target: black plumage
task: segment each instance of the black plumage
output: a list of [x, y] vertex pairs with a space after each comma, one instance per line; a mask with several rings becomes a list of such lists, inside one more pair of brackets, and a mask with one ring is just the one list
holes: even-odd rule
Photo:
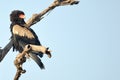
[[62, 2], [64, 0], [58, 0], [58, 2]]
[[[25, 15], [23, 11], [17, 10], [16, 10], [12, 11], [12, 13], [10, 14], [10, 18], [11, 22], [10, 29], [12, 34], [11, 39], [13, 39], [13, 51], [16, 50], [20, 52], [22, 52], [26, 44], [27, 45], [28, 44], [41, 45], [40, 41], [39, 41], [38, 37], [34, 31], [30, 28], [26, 27], [26, 22], [25, 24], [24, 18], [20, 18], [19, 16], [21, 15]], [[30, 52], [30, 55], [31, 57], [40, 67], [42, 70], [44, 68], [44, 64], [41, 62], [40, 57], [44, 56], [43, 55], [42, 53], [32, 52]]]

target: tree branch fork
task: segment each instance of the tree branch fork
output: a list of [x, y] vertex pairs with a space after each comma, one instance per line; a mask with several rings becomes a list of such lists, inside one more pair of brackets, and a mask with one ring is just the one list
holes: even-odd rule
[[29, 53], [33, 51], [36, 52], [42, 52], [44, 54], [48, 55], [49, 58], [51, 58], [51, 50], [48, 50], [50, 49], [43, 46], [38, 46], [30, 44], [29, 44], [27, 45], [26, 45], [23, 51], [21, 52], [23, 53], [19, 53], [16, 57], [14, 61], [14, 65], [16, 66], [17, 70], [16, 74], [14, 78], [14, 80], [18, 80], [21, 75], [22, 74], [26, 72], [27, 71], [22, 68], [23, 63], [25, 63], [27, 58], [31, 58], [30, 57]]

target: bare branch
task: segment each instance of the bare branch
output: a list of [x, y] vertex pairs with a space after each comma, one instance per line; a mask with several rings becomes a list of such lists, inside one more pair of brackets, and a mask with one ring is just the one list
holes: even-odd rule
[[13, 44], [13, 41], [11, 39], [10, 42], [2, 49], [0, 49], [0, 62], [1, 62], [8, 52], [11, 48]]
[[21, 74], [25, 73], [27, 71], [22, 68], [23, 63], [27, 62], [26, 61], [26, 57], [30, 57], [29, 54], [29, 52], [33, 51], [37, 52], [41, 52], [48, 55], [49, 59], [51, 56], [50, 52], [52, 51], [48, 50], [49, 49], [43, 46], [39, 46], [28, 44], [30, 45], [26, 45], [22, 53], [19, 53], [16, 57], [14, 61], [14, 63], [17, 69], [16, 76], [15, 74], [14, 80], [18, 80], [20, 78]]
[[18, 80], [20, 78], [21, 74], [26, 72], [26, 70], [23, 70], [22, 65], [25, 61], [26, 63], [26, 59], [25, 55], [27, 55], [30, 49], [30, 48], [25, 47], [22, 53], [20, 53], [17, 55], [15, 60], [14, 61], [14, 65], [16, 66], [17, 70], [16, 74], [14, 78], [14, 80]]
[[61, 2], [58, 1], [60, 0], [55, 0], [50, 6], [38, 14], [33, 14], [33, 16], [26, 22], [27, 24], [26, 28], [27, 27], [33, 26], [32, 25], [37, 23], [38, 22], [42, 19], [43, 19], [43, 16], [47, 13], [52, 10], [56, 7], [60, 6], [71, 5], [78, 4], [79, 2], [80, 1], [72, 0], [61, 0]]

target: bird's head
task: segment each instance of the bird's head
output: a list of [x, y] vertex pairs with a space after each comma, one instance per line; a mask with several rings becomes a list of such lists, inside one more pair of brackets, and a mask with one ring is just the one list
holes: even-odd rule
[[25, 16], [24, 12], [19, 10], [15, 10], [11, 12], [10, 17], [10, 21], [13, 22], [18, 22], [19, 21], [24, 20]]

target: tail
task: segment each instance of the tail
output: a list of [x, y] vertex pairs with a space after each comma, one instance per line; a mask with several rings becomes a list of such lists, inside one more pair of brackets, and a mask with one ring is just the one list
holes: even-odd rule
[[30, 57], [36, 62], [41, 69], [45, 69], [45, 67], [41, 60], [37, 55], [33, 53], [29, 53]]

